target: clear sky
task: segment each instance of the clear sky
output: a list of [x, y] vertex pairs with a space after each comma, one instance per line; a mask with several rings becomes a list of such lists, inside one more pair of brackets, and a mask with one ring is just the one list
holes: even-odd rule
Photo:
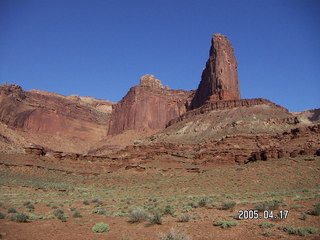
[[220, 33], [226, 35], [233, 45], [238, 63], [238, 69], [242, 98], [264, 97], [293, 111], [298, 111], [320, 107], [320, 0], [314, 0], [170, 0], [56, 0], [0, 0], [0, 84], [5, 82], [21, 85], [25, 90], [38, 89], [67, 95], [76, 94], [82, 96], [90, 96], [117, 102], [126, 94], [130, 87], [139, 84], [140, 75], [151, 74], [173, 89], [196, 89], [200, 81], [201, 73], [209, 54], [211, 34]]

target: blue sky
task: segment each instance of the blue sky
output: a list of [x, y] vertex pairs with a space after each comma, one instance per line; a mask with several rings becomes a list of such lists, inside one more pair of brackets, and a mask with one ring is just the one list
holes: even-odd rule
[[0, 0], [0, 84], [6, 82], [21, 85], [25, 90], [38, 89], [68, 95], [92, 96], [117, 102], [126, 94], [130, 87], [138, 84], [141, 75], [152, 74], [173, 89], [196, 89], [200, 81], [201, 73], [208, 57], [211, 35], [218, 32], [226, 35], [233, 45], [238, 63], [238, 69], [242, 98], [264, 97], [293, 111], [298, 111], [320, 107], [320, 0], [226, 0], [222, 1], [208, 0], [135, 1], [109, 0]]

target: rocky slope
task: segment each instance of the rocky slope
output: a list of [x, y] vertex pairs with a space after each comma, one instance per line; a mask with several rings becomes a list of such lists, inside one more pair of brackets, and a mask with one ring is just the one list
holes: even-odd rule
[[0, 88], [0, 122], [17, 131], [15, 132], [26, 140], [21, 142], [20, 141], [19, 145], [39, 144], [48, 148], [72, 152], [84, 152], [88, 149], [90, 145], [106, 136], [108, 123], [110, 118], [110, 109], [113, 103], [103, 100], [96, 100], [92, 98], [83, 98], [75, 96], [68, 97], [56, 94], [33, 90], [28, 92], [23, 90], [18, 85], [2, 85]]
[[315, 108], [317, 109], [313, 109], [300, 112], [291, 112], [292, 114], [296, 116], [305, 118], [313, 122], [315, 122], [320, 121], [320, 108]]

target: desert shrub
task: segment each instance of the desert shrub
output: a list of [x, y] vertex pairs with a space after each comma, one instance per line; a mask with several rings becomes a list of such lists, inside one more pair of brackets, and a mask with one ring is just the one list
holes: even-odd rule
[[271, 200], [273, 201], [264, 202], [256, 206], [255, 205], [255, 209], [261, 212], [265, 211], [266, 210], [275, 210], [279, 208], [281, 202], [278, 200]]
[[178, 218], [178, 222], [189, 222], [190, 218], [190, 216], [188, 215], [183, 215]]
[[116, 216], [124, 217], [128, 216], [130, 215], [126, 212], [122, 210], [122, 211], [117, 212], [113, 215]]
[[92, 199], [91, 203], [92, 202], [95, 203], [99, 202], [99, 199]]
[[92, 227], [92, 231], [96, 233], [108, 232], [110, 229], [109, 225], [101, 222], [102, 223], [97, 223]]
[[160, 238], [158, 239], [163, 240], [190, 240], [190, 236], [189, 238], [184, 232], [178, 231], [174, 229], [171, 229], [169, 233], [167, 234], [160, 234]]
[[186, 206], [183, 206], [183, 208], [182, 212], [188, 212], [194, 209], [190, 206], [188, 205], [184, 205]]
[[83, 203], [85, 205], [90, 205], [90, 202], [88, 200], [84, 200]]
[[63, 215], [64, 213], [65, 212], [61, 209], [55, 209], [53, 213], [56, 217], [60, 215]]
[[44, 217], [41, 215], [33, 214], [29, 214], [28, 217], [28, 219], [33, 220], [43, 219]]
[[303, 207], [299, 205], [298, 205], [294, 205], [290, 208], [293, 209], [298, 209]]
[[52, 205], [51, 208], [54, 209], [58, 209], [58, 206], [54, 205]]
[[315, 234], [317, 233], [317, 229], [312, 227], [304, 228], [285, 227], [282, 228], [284, 229], [281, 229], [290, 234], [291, 234], [303, 236], [305, 236], [309, 233], [310, 234]]
[[131, 210], [129, 221], [130, 223], [141, 222], [145, 221], [148, 217], [148, 214], [142, 209], [136, 209], [132, 211]]
[[230, 202], [224, 202], [221, 207], [222, 210], [229, 210], [227, 209], [233, 210], [234, 206], [235, 208], [236, 202], [232, 201]]
[[220, 226], [220, 227], [225, 229], [228, 228], [233, 227], [231, 226], [235, 226], [238, 224], [235, 222], [223, 221], [219, 221], [215, 223], [214, 226]]
[[317, 233], [317, 229], [312, 227], [308, 227], [304, 229], [310, 234], [316, 234]]
[[307, 215], [305, 214], [299, 219], [302, 220], [306, 220], [307, 219]]
[[28, 201], [24, 200], [26, 201], [22, 201], [23, 205], [26, 206], [30, 205], [31, 203], [32, 202]]
[[173, 206], [168, 205], [164, 207], [163, 211], [163, 215], [169, 215], [174, 216], [175, 214], [175, 207]]
[[67, 217], [64, 215], [64, 211], [61, 209], [55, 209], [53, 213], [55, 217], [56, 215], [57, 219], [62, 220], [60, 221], [65, 222], [67, 221]]
[[82, 217], [81, 213], [77, 211], [76, 211], [72, 214], [72, 218], [73, 217], [77, 218]]
[[28, 222], [28, 216], [26, 214], [22, 213], [15, 213], [11, 215], [10, 214], [9, 218], [11, 221], [15, 221], [20, 223], [27, 222]]
[[260, 226], [260, 228], [269, 228], [274, 226], [274, 224], [266, 222], [264, 222], [258, 226]]
[[30, 204], [26, 206], [26, 211], [31, 212], [33, 212], [35, 208], [34, 205]]
[[8, 209], [8, 213], [17, 213], [16, 209], [11, 207], [9, 208]]
[[186, 206], [189, 206], [193, 208], [197, 208], [199, 205], [197, 203], [193, 202], [188, 202]]
[[199, 206], [201, 207], [205, 207], [207, 205], [208, 199], [207, 197], [203, 197], [205, 198], [201, 198], [198, 203]]
[[75, 211], [77, 209], [74, 207], [70, 207], [70, 211]]
[[161, 225], [162, 223], [162, 221], [161, 216], [162, 218], [161, 214], [157, 213], [159, 214], [156, 214], [152, 217], [150, 219], [150, 223], [152, 224], [156, 224]]
[[320, 214], [320, 202], [316, 204], [314, 209], [308, 212], [308, 214], [316, 216], [319, 216]]
[[90, 212], [92, 213], [102, 215], [106, 213], [106, 210], [105, 210], [101, 208], [95, 208]]
[[272, 235], [272, 231], [270, 230], [263, 232], [262, 235], [267, 236], [271, 236]]
[[67, 222], [67, 217], [64, 215], [58, 215], [57, 218], [58, 219], [62, 221], [63, 222]]
[[0, 212], [0, 219], [4, 219], [6, 215], [4, 213]]
[[4, 205], [1, 201], [0, 203], [0, 207], [2, 207]]

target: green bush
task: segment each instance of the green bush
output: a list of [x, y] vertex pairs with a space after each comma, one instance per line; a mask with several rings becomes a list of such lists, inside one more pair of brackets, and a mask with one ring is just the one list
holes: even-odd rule
[[85, 205], [90, 205], [90, 202], [86, 200], [84, 200], [83, 203]]
[[233, 227], [231, 226], [235, 226], [238, 224], [235, 222], [221, 221], [219, 221], [215, 223], [214, 226], [220, 226], [220, 227], [225, 229], [228, 228]]
[[6, 215], [4, 213], [0, 212], [0, 219], [4, 219]]
[[11, 207], [9, 208], [8, 209], [8, 213], [17, 213], [16, 209]]
[[274, 226], [274, 224], [266, 222], [263, 223], [259, 225], [261, 229], [262, 228], [269, 228]]
[[232, 201], [230, 202], [224, 202], [221, 207], [222, 210], [229, 210], [227, 209], [233, 210], [236, 204], [236, 202]]
[[29, 214], [28, 217], [28, 219], [33, 220], [43, 219], [44, 217], [41, 215], [33, 214]]
[[77, 211], [76, 211], [71, 215], [75, 218], [77, 218], [82, 217], [81, 213]]
[[152, 224], [156, 224], [161, 225], [162, 223], [161, 214], [157, 213], [159, 214], [155, 214], [151, 219], [150, 217], [150, 223]]
[[183, 215], [178, 218], [178, 222], [189, 222], [190, 218], [190, 216], [188, 215]]
[[141, 222], [145, 221], [148, 217], [148, 214], [142, 209], [136, 209], [132, 211], [131, 210], [129, 222], [132, 223]]
[[308, 214], [316, 216], [319, 216], [320, 214], [320, 202], [316, 204], [314, 209], [312, 211], [308, 212]]
[[102, 223], [97, 223], [92, 227], [92, 231], [96, 233], [108, 232], [110, 229], [109, 225], [101, 222]]

